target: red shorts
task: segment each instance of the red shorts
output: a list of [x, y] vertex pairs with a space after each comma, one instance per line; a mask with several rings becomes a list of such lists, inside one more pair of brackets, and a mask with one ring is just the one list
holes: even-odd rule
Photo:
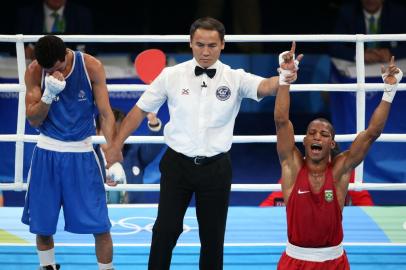
[[343, 255], [336, 259], [327, 261], [321, 262], [306, 261], [290, 257], [284, 252], [281, 257], [279, 261], [277, 269], [280, 270], [349, 270], [350, 268], [348, 260], [345, 251], [344, 251]]

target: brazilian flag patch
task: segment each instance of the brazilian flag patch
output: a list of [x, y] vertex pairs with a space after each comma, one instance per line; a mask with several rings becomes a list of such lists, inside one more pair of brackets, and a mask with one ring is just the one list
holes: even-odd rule
[[333, 194], [333, 190], [325, 190], [325, 200], [328, 202], [332, 202], [334, 197]]

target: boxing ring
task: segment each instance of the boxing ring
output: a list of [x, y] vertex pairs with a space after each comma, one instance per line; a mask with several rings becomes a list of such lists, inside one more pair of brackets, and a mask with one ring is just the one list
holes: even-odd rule
[[[406, 269], [406, 207], [345, 207], [343, 213], [344, 235], [344, 244], [352, 269]], [[285, 208], [230, 207], [225, 242], [224, 269], [274, 269], [286, 243]], [[364, 43], [375, 41], [406, 41], [406, 34], [392, 35], [250, 35], [246, 36], [232, 35], [225, 36], [226, 42], [321, 42], [356, 42], [356, 59], [357, 83], [349, 84], [295, 84], [291, 86], [291, 92], [308, 91], [356, 92], [356, 133], [365, 129], [365, 109], [366, 91], [382, 91], [383, 83], [365, 84]], [[109, 213], [113, 226], [112, 231], [114, 246], [114, 262], [116, 269], [146, 269], [152, 228], [157, 208], [153, 205], [109, 205]], [[0, 134], [0, 142], [15, 142], [15, 170], [14, 183], [0, 184], [0, 190], [27, 190], [27, 184], [23, 182], [23, 169], [24, 143], [37, 141], [37, 135], [25, 135], [25, 94], [24, 75], [26, 67], [24, 49], [24, 42], [34, 42], [41, 36], [0, 35], [0, 42], [16, 42], [18, 74], [19, 84], [0, 84], [0, 92], [17, 92], [19, 97], [16, 134]], [[35, 246], [35, 236], [29, 233], [27, 227], [20, 222], [22, 208], [5, 207], [0, 209], [0, 269], [34, 269], [38, 264]], [[75, 235], [63, 231], [63, 215], [61, 214], [55, 239], [56, 247], [56, 260], [65, 269], [97, 269], [92, 235]], [[198, 229], [194, 208], [190, 207], [185, 215], [184, 230], [174, 251], [171, 269], [198, 269], [199, 244]], [[61, 36], [65, 42], [102, 42], [106, 43], [121, 42], [189, 42], [189, 35], [174, 36]], [[351, 190], [406, 190], [406, 183], [363, 183], [363, 162], [356, 169], [355, 183], [350, 185]], [[280, 184], [232, 184], [232, 192], [280, 191]], [[261, 136], [234, 136], [233, 143], [276, 143], [276, 135], [263, 135]], [[105, 188], [109, 190], [148, 191], [159, 191], [159, 184], [128, 184]], [[131, 136], [125, 143], [163, 143], [163, 137]], [[109, 91], [145, 91], [146, 85], [121, 85], [108, 85]], [[406, 142], [406, 134], [382, 134], [377, 141], [384, 142]], [[337, 134], [335, 139], [339, 142], [348, 142], [354, 140], [356, 134]], [[93, 143], [101, 143], [105, 142], [102, 136], [93, 136]], [[399, 84], [398, 91], [406, 91], [406, 84]], [[304, 135], [296, 135], [294, 139], [298, 142], [303, 140]]]

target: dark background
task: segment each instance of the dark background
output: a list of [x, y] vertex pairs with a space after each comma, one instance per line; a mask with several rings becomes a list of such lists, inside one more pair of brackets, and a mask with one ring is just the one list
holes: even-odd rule
[[[137, 34], [160, 34], [164, 35], [183, 34], [188, 34], [190, 25], [197, 17], [197, 13], [199, 8], [196, 0], [180, 0], [176, 1], [150, 0], [97, 1], [93, 0], [66, 0], [86, 6], [93, 13], [94, 34], [132, 35]], [[261, 34], [331, 34], [334, 27], [335, 18], [341, 5], [350, 0], [319, 0], [297, 1], [281, 1], [259, 0], [260, 8], [260, 14], [248, 14], [240, 20], [249, 20], [250, 16], [261, 16]], [[0, 13], [0, 34], [15, 34], [15, 22], [18, 8], [32, 3], [39, 0], [23, 0], [19, 1], [2, 1], [2, 7]], [[233, 32], [232, 18], [233, 0], [225, 0], [225, 7], [219, 20], [223, 22], [226, 28], [226, 34], [242, 34]], [[301, 48], [306, 53], [327, 53], [326, 43], [306, 43]], [[99, 50], [108, 51], [131, 51], [131, 44], [102, 44]], [[166, 52], [190, 51], [188, 47], [182, 44], [163, 45]], [[280, 45], [267, 43], [263, 49], [263, 53], [274, 53]], [[226, 47], [225, 53], [239, 52], [239, 48], [229, 42]], [[406, 1], [396, 0], [385, 0], [396, 2], [406, 6]]]

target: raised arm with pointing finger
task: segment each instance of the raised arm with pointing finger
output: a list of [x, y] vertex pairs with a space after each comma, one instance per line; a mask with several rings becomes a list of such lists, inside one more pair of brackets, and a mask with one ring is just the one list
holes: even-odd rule
[[[327, 119], [321, 118], [315, 119], [308, 125], [305, 138], [303, 142], [305, 151], [304, 156], [295, 145], [293, 125], [289, 119], [290, 98], [289, 93], [289, 85], [281, 85], [277, 94], [274, 113], [277, 136], [277, 149], [282, 171], [282, 191], [287, 212], [288, 238], [287, 247], [278, 264], [278, 269], [294, 269], [295, 264], [307, 269], [349, 269], [349, 263], [342, 245], [343, 236], [342, 221], [342, 212], [352, 170], [364, 159], [370, 147], [383, 131], [398, 84], [402, 77], [402, 71], [396, 67], [393, 56], [388, 67], [382, 67], [382, 75], [385, 85], [382, 100], [374, 112], [366, 130], [357, 135], [349, 150], [343, 152], [331, 160], [331, 151], [335, 146], [336, 142], [334, 141], [335, 131], [333, 126]], [[291, 60], [290, 64], [292, 65], [293, 57], [287, 55]]]

